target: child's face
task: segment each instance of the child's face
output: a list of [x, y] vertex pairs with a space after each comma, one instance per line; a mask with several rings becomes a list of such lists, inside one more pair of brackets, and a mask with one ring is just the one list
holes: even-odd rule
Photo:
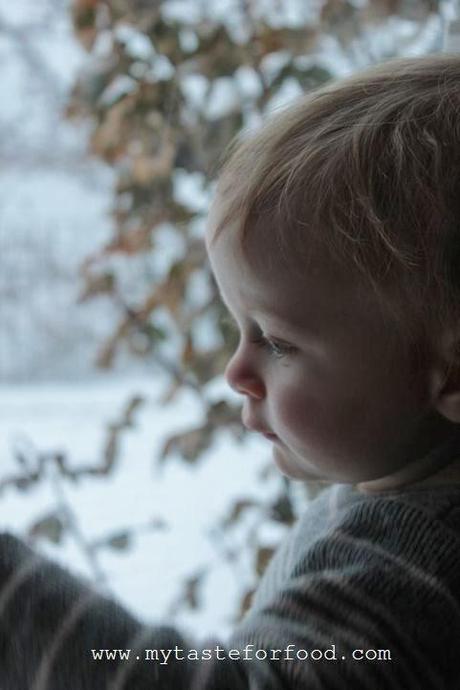
[[[258, 230], [248, 243], [249, 262], [241, 253], [235, 233], [226, 227], [215, 243], [207, 242], [210, 262], [223, 299], [236, 322], [240, 333], [240, 342], [226, 369], [226, 377], [231, 387], [243, 395], [243, 422], [251, 430], [277, 435], [272, 441], [275, 461], [283, 473], [296, 479], [319, 478], [348, 482], [364, 481], [384, 476], [401, 468], [409, 459], [407, 454], [420, 452], [417, 444], [426, 419], [431, 414], [427, 371], [413, 373], [408, 355], [404, 355], [396, 334], [370, 294], [365, 294], [324, 261], [313, 261], [301, 278], [279, 260], [267, 232], [263, 240]], [[212, 215], [207, 238], [212, 236]]]

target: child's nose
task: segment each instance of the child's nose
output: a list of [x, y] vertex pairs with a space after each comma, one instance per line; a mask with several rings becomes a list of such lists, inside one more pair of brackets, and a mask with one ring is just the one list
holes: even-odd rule
[[236, 352], [229, 362], [225, 370], [225, 378], [232, 389], [239, 393], [258, 400], [262, 399], [265, 395], [265, 387], [262, 380], [249, 361], [245, 359]]

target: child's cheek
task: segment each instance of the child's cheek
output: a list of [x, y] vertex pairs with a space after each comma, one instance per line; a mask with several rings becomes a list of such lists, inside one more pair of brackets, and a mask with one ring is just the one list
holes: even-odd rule
[[331, 408], [322, 400], [315, 396], [304, 387], [299, 385], [290, 387], [286, 386], [280, 391], [276, 400], [275, 413], [277, 420], [276, 428], [279, 434], [287, 444], [295, 447], [313, 444], [325, 434], [330, 426], [330, 421]]
[[336, 385], [325, 374], [320, 381], [317, 376], [311, 375], [303, 379], [299, 377], [286, 383], [279, 391], [274, 402], [275, 419], [273, 421], [274, 430], [288, 447], [308, 457], [336, 456], [347, 450], [354, 450], [358, 440], [355, 435], [361, 435], [363, 431], [357, 421], [365, 419], [368, 403], [353, 391], [350, 382], [338, 390]]

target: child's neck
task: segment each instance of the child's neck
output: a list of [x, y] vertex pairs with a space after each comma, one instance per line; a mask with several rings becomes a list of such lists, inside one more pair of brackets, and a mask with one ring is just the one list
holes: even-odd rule
[[356, 488], [360, 491], [367, 493], [377, 493], [417, 487], [448, 485], [453, 484], [460, 484], [460, 425], [451, 425], [449, 435], [444, 435], [438, 443], [432, 444], [429, 450], [414, 459], [395, 472], [379, 478], [357, 484]]

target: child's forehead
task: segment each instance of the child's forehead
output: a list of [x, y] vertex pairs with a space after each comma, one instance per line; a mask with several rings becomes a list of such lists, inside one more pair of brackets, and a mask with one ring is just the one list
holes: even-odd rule
[[309, 322], [311, 318], [310, 309], [317, 305], [330, 313], [332, 317], [344, 319], [350, 309], [366, 311], [380, 309], [375, 291], [364, 281], [352, 261], [341, 262], [333, 257], [318, 233], [312, 235], [306, 226], [287, 231], [281, 219], [275, 220], [269, 214], [252, 219], [243, 230], [239, 218], [227, 219], [224, 224], [226, 205], [225, 195], [216, 195], [208, 217], [206, 242], [212, 268], [218, 283], [227, 281], [227, 289], [245, 288], [256, 294], [264, 293], [269, 303], [280, 305], [283, 312], [305, 315], [305, 320]]
[[259, 217], [242, 227], [239, 218], [233, 218], [222, 224], [223, 209], [225, 205], [219, 200], [215, 200], [209, 214], [206, 231], [206, 245], [208, 254], [212, 254], [213, 250], [219, 247], [219, 254], [227, 261], [236, 261], [248, 276], [255, 278], [268, 278], [283, 284], [287, 281], [290, 285], [297, 284], [301, 289], [305, 282], [313, 279], [331, 281], [345, 285], [353, 282], [351, 277], [352, 271], [346, 270], [331, 258], [327, 250], [311, 237], [307, 230], [302, 234], [292, 232], [287, 234], [283, 233], [282, 222], [268, 217]]
[[284, 321], [300, 328], [314, 328], [317, 321], [327, 314], [332, 320], [351, 318], [359, 310], [360, 298], [353, 283], [338, 272], [330, 262], [325, 262], [317, 255], [306, 256], [303, 263], [298, 257], [282, 256], [273, 237], [269, 232], [258, 232], [248, 235], [246, 244], [242, 247], [237, 233], [229, 227], [224, 229], [216, 241], [208, 245], [210, 262], [223, 299], [231, 309], [235, 304], [238, 309]]

